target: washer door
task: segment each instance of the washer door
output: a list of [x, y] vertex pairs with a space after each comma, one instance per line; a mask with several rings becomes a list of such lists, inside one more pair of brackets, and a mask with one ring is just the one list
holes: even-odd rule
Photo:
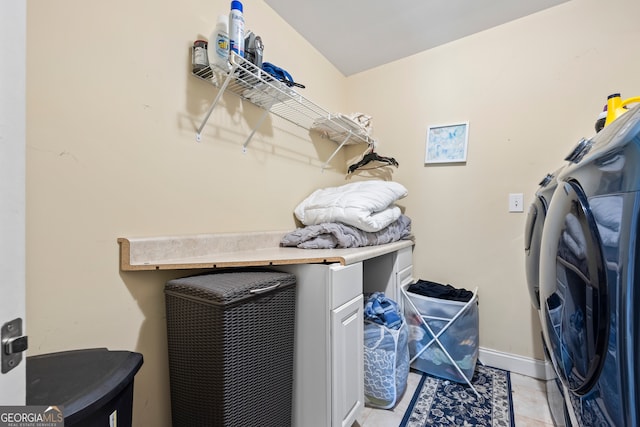
[[578, 183], [570, 181], [562, 184], [555, 193], [550, 204], [543, 236], [541, 265], [542, 269], [541, 286], [543, 332], [551, 353], [551, 357], [559, 377], [567, 388], [578, 395], [584, 395], [596, 384], [604, 361], [609, 329], [606, 273], [600, 237], [586, 197]]

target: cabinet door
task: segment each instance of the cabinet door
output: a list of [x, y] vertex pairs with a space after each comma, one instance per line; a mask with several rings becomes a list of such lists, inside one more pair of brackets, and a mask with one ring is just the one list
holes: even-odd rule
[[356, 420], [364, 406], [363, 350], [363, 297], [360, 295], [336, 309], [331, 311], [332, 358], [332, 415], [331, 426], [336, 427], [350, 427]]

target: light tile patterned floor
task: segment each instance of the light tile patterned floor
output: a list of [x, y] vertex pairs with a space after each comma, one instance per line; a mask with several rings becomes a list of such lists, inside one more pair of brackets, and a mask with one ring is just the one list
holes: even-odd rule
[[[527, 376], [511, 373], [512, 393], [514, 408], [515, 427], [536, 427], [553, 426], [546, 400], [546, 396], [543, 382]], [[390, 410], [375, 409], [366, 407], [358, 421], [351, 427], [390, 427], [399, 426], [422, 375], [414, 372], [410, 372], [406, 391], [400, 401], [394, 409]]]

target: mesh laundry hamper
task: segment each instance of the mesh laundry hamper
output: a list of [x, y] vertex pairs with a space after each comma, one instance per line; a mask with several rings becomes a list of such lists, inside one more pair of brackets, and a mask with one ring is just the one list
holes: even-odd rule
[[215, 273], [171, 280], [165, 284], [172, 418], [174, 427], [223, 426], [268, 426], [279, 427], [291, 425], [292, 403], [295, 305], [295, 276], [287, 273], [251, 270]]
[[479, 351], [479, 320], [477, 287], [468, 302], [463, 302], [425, 296], [409, 292], [408, 285], [401, 287], [404, 304], [405, 317], [409, 326], [409, 351], [411, 359], [411, 367], [431, 375], [458, 382], [465, 382], [478, 395], [477, 391], [471, 382], [475, 369]]

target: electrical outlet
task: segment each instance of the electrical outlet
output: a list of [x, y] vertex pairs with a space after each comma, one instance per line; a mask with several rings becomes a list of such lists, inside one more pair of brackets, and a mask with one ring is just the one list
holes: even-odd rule
[[509, 196], [509, 212], [524, 212], [524, 207], [523, 194], [521, 193], [510, 193]]

